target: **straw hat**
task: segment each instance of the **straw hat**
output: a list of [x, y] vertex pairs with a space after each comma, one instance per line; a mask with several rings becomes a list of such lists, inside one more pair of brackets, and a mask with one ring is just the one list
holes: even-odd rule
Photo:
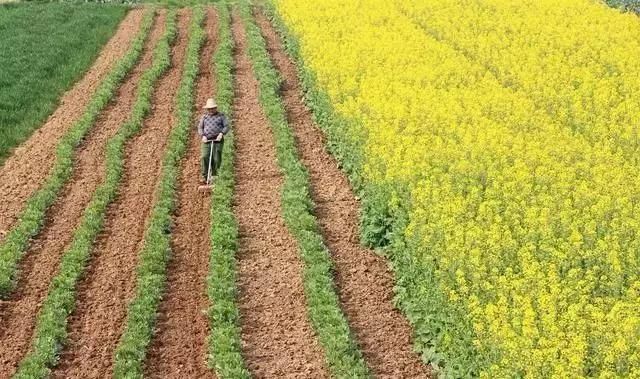
[[203, 108], [204, 109], [210, 109], [217, 108], [217, 104], [215, 102], [213, 98], [208, 98], [206, 104]]

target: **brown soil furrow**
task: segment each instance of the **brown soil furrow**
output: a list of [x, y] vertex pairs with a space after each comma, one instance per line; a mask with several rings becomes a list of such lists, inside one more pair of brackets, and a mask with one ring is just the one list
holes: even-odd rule
[[[209, 231], [210, 227], [210, 196], [197, 191], [200, 174], [199, 157], [200, 140], [194, 127], [186, 156], [182, 163], [182, 173], [179, 180], [177, 209], [172, 230], [172, 259], [169, 263], [167, 277], [167, 286], [157, 322], [157, 331], [150, 349], [146, 365], [147, 376], [154, 378], [214, 378], [213, 372], [206, 367], [208, 323], [206, 312], [209, 303], [206, 292], [206, 282], [210, 249]], [[210, 7], [206, 13], [205, 30], [207, 38], [200, 57], [200, 70], [197, 81], [195, 111], [197, 115], [208, 97], [212, 97], [215, 88], [211, 60], [217, 40], [216, 12]]]
[[154, 90], [151, 113], [144, 122], [142, 131], [127, 144], [125, 159], [125, 174], [115, 202], [109, 206], [105, 228], [98, 238], [92, 260], [84, 277], [78, 285], [77, 306], [69, 321], [69, 341], [61, 356], [60, 364], [51, 376], [61, 378], [78, 377], [91, 378], [106, 377], [112, 375], [113, 355], [126, 321], [127, 306], [135, 292], [138, 254], [143, 245], [147, 219], [154, 203], [156, 187], [167, 140], [175, 121], [174, 113], [176, 93], [180, 83], [188, 38], [188, 28], [191, 15], [184, 9], [178, 12], [177, 27], [178, 33], [176, 42], [172, 49], [172, 66], [161, 78]]
[[288, 231], [281, 215], [281, 189], [283, 178], [277, 166], [273, 136], [265, 115], [258, 101], [258, 82], [253, 74], [247, 51], [246, 35], [238, 16], [234, 13], [232, 24], [234, 38], [237, 44], [236, 61], [236, 89], [234, 108], [234, 125], [237, 148], [235, 163], [236, 184], [233, 207], [239, 224], [238, 275], [239, 295], [238, 299], [241, 318], [241, 335], [246, 363], [255, 377], [282, 377], [309, 378], [328, 377], [323, 354], [307, 316], [302, 278], [303, 268], [298, 252], [297, 243]]
[[100, 114], [95, 126], [74, 157], [74, 170], [72, 178], [65, 186], [60, 196], [47, 213], [45, 226], [32, 243], [21, 266], [16, 290], [7, 301], [0, 301], [0, 375], [11, 372], [16, 368], [19, 360], [23, 357], [30, 345], [32, 333], [41, 304], [47, 294], [50, 281], [57, 272], [61, 257], [73, 238], [73, 232], [79, 223], [83, 212], [88, 204], [93, 193], [104, 179], [105, 173], [104, 163], [106, 143], [126, 121], [133, 105], [137, 84], [143, 71], [152, 64], [152, 50], [162, 34], [164, 22], [164, 14], [160, 14], [156, 19], [147, 44], [140, 61], [118, 90], [113, 102]]
[[0, 168], [0, 239], [13, 225], [29, 198], [44, 182], [53, 166], [55, 155], [55, 148], [61, 138], [72, 125], [81, 117], [90, 99], [102, 80], [109, 72], [115, 64], [126, 52], [139, 29], [144, 13], [144, 9], [133, 9], [125, 18], [112, 38], [106, 44], [91, 68], [87, 72], [82, 79], [61, 97], [59, 106], [41, 127], [26, 141], [16, 149]]
[[302, 101], [303, 95], [297, 76], [295, 64], [286, 55], [275, 31], [263, 14], [257, 12], [257, 21], [261, 27], [274, 63], [284, 79], [282, 94], [290, 124], [293, 129], [301, 159], [309, 171], [313, 197], [317, 205], [316, 214], [327, 245], [335, 262], [336, 274], [335, 278], [343, 308], [368, 364], [376, 377], [395, 378], [429, 378], [430, 370], [412, 350], [412, 333], [409, 323], [393, 305], [393, 277], [384, 259], [373, 252], [360, 246], [358, 235], [358, 219], [359, 205], [344, 174], [340, 170], [335, 160], [326, 150], [322, 133], [313, 122], [311, 114]]

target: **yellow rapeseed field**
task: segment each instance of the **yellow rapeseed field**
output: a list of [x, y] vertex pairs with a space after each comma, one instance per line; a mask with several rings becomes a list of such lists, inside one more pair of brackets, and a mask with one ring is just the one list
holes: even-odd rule
[[639, 17], [620, 13], [595, 0], [369, 0], [308, 2], [303, 0], [275, 0], [277, 9], [300, 41], [302, 55], [340, 114], [353, 121], [355, 134], [365, 132], [363, 174], [366, 181], [387, 189], [390, 208], [409, 214], [401, 232], [407, 248], [394, 252], [395, 259], [410, 263], [396, 266], [400, 277], [424, 281], [408, 300], [418, 341], [425, 355], [439, 363], [450, 376], [479, 376], [487, 378], [538, 378], [619, 377], [640, 378], [640, 29]]

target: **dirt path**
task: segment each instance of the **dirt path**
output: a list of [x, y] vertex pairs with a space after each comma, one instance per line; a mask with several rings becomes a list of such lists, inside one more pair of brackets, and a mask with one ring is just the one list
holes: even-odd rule
[[236, 184], [233, 207], [239, 224], [238, 278], [243, 350], [247, 365], [255, 377], [302, 377], [309, 378], [328, 377], [324, 362], [323, 352], [314, 336], [314, 332], [308, 320], [302, 282], [302, 263], [299, 257], [297, 244], [286, 228], [281, 213], [281, 188], [283, 179], [276, 163], [274, 140], [266, 118], [258, 101], [258, 83], [251, 70], [251, 65], [247, 52], [247, 43], [244, 29], [238, 16], [234, 14], [232, 25], [234, 38], [237, 44], [236, 61], [236, 90], [234, 106], [235, 120], [234, 124], [237, 149], [235, 166]]
[[189, 13], [182, 9], [178, 14], [177, 25], [178, 33], [176, 42], [172, 50], [172, 66], [157, 84], [152, 100], [152, 111], [145, 121], [141, 133], [133, 138], [126, 147], [125, 172], [117, 200], [109, 207], [104, 231], [99, 235], [93, 255], [93, 260], [78, 287], [77, 306], [69, 321], [69, 341], [61, 356], [60, 364], [51, 376], [60, 378], [77, 377], [94, 378], [110, 376], [113, 363], [113, 355], [124, 326], [127, 306], [135, 291], [138, 254], [142, 247], [146, 221], [153, 204], [155, 187], [158, 179], [167, 139], [174, 124], [175, 95], [180, 82], [188, 39]]
[[[194, 128], [188, 150], [182, 163], [182, 173], [179, 181], [177, 210], [172, 231], [172, 259], [168, 265], [167, 286], [160, 308], [157, 324], [157, 331], [151, 346], [146, 364], [146, 376], [152, 378], [213, 378], [214, 374], [206, 365], [208, 325], [206, 311], [209, 303], [206, 293], [206, 285], [210, 248], [209, 232], [210, 228], [210, 195], [204, 195], [197, 190], [200, 173], [199, 157], [200, 141]], [[199, 115], [207, 98], [213, 96], [215, 85], [212, 69], [212, 57], [217, 41], [217, 16], [213, 8], [209, 8], [206, 15], [205, 28], [207, 39], [200, 55], [200, 70], [197, 81], [196, 94], [195, 115]]]
[[113, 37], [106, 44], [91, 68], [87, 72], [84, 77], [62, 96], [59, 107], [55, 111], [47, 120], [31, 137], [15, 150], [0, 168], [0, 239], [12, 227], [23, 208], [28, 198], [43, 184], [53, 165], [55, 156], [55, 147], [64, 134], [83, 113], [92, 96], [104, 77], [108, 74], [118, 60], [124, 56], [131, 43], [139, 30], [144, 13], [144, 9], [133, 9], [121, 23]]
[[344, 174], [340, 170], [335, 160], [325, 149], [323, 134], [312, 121], [312, 115], [302, 101], [303, 94], [297, 78], [296, 67], [284, 51], [275, 30], [263, 14], [257, 11], [257, 20], [263, 31], [272, 60], [285, 81], [282, 92], [290, 124], [294, 131], [302, 163], [309, 169], [313, 198], [317, 205], [316, 214], [326, 243], [332, 255], [336, 269], [336, 281], [341, 302], [350, 324], [369, 366], [377, 378], [427, 378], [430, 373], [428, 368], [412, 350], [411, 331], [410, 325], [393, 305], [393, 277], [383, 258], [359, 245], [358, 220], [359, 205]]
[[144, 70], [150, 66], [152, 61], [152, 50], [162, 34], [164, 22], [164, 13], [155, 20], [151, 34], [140, 61], [118, 90], [113, 102], [100, 114], [95, 126], [79, 149], [74, 161], [75, 170], [71, 179], [47, 214], [45, 227], [31, 244], [21, 267], [17, 288], [9, 300], [0, 302], [0, 377], [15, 370], [19, 361], [30, 346], [32, 333], [40, 307], [48, 291], [50, 281], [57, 272], [61, 257], [73, 237], [73, 233], [92, 194], [104, 179], [105, 171], [104, 162], [106, 141], [114, 135], [127, 118], [133, 105], [137, 84]]

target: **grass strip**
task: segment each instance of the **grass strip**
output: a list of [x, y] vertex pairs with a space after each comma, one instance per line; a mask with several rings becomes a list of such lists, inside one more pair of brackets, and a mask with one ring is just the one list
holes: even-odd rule
[[249, 54], [253, 63], [253, 70], [259, 82], [259, 99], [274, 133], [276, 146], [278, 164], [284, 176], [284, 183], [282, 191], [282, 211], [289, 230], [298, 242], [302, 259], [304, 263], [304, 283], [308, 313], [325, 352], [325, 356], [333, 375], [339, 378], [369, 377], [370, 374], [360, 351], [352, 337], [347, 320], [342, 312], [332, 277], [333, 266], [330, 256], [319, 231], [316, 218], [312, 213], [315, 207], [310, 195], [308, 173], [302, 163], [298, 159], [294, 136], [288, 124], [285, 108], [279, 93], [283, 81], [272, 63], [263, 37], [259, 28], [254, 21], [251, 7], [246, 1], [240, 4], [240, 11], [247, 33]]
[[136, 294], [128, 308], [126, 326], [115, 353], [114, 378], [130, 378], [143, 376], [143, 365], [156, 321], [158, 309], [166, 283], [166, 271], [171, 252], [170, 248], [172, 216], [176, 203], [176, 192], [177, 182], [180, 172], [180, 164], [188, 143], [192, 122], [194, 84], [199, 68], [199, 52], [204, 40], [203, 20], [205, 15], [202, 7], [196, 7], [193, 11], [189, 34], [189, 39], [181, 82], [178, 90], [176, 104], [176, 123], [171, 132], [162, 164], [160, 181], [156, 191], [156, 202], [151, 213], [137, 270]]
[[0, 5], [0, 83], [0, 166], [10, 154], [14, 148], [31, 136], [33, 132], [41, 126], [60, 103], [60, 96], [85, 74], [111, 36], [114, 34], [127, 11], [126, 7], [101, 4], [79, 4], [59, 3], [39, 4], [16, 3]]
[[106, 179], [95, 191], [89, 204], [85, 210], [79, 227], [75, 230], [72, 242], [63, 256], [57, 276], [53, 279], [47, 296], [39, 314], [31, 352], [21, 361], [15, 378], [42, 378], [48, 376], [50, 367], [56, 364], [58, 352], [66, 337], [68, 317], [74, 309], [76, 300], [75, 295], [77, 282], [81, 277], [88, 262], [93, 244], [98, 233], [102, 230], [108, 205], [115, 199], [124, 171], [125, 143], [141, 129], [145, 117], [151, 108], [151, 99], [154, 85], [162, 74], [170, 65], [170, 45], [175, 39], [176, 32], [174, 11], [167, 14], [166, 29], [154, 52], [152, 67], [143, 73], [138, 86], [135, 103], [130, 118], [107, 143], [106, 158]]
[[[250, 374], [247, 369], [242, 355], [238, 308], [237, 301], [236, 257], [238, 242], [238, 226], [232, 207], [235, 182], [233, 164], [235, 153], [233, 131], [225, 137], [222, 166], [213, 191], [211, 206], [211, 218], [212, 222], [210, 231], [211, 249], [209, 272], [207, 283], [208, 294], [211, 304], [208, 314], [211, 332], [208, 340], [209, 352], [209, 365], [214, 368], [219, 378], [249, 378]], [[231, 19], [228, 5], [218, 3], [217, 7], [219, 44], [213, 59], [217, 83], [217, 103], [222, 111], [232, 120], [233, 84], [233, 63], [234, 43], [231, 32]]]
[[142, 53], [144, 44], [149, 34], [155, 12], [150, 11], [145, 16], [140, 30], [127, 53], [104, 79], [89, 103], [83, 115], [70, 129], [60, 141], [56, 150], [56, 159], [51, 172], [44, 185], [28, 199], [25, 208], [22, 212], [16, 224], [9, 232], [0, 245], [0, 298], [5, 298], [14, 288], [17, 275], [18, 265], [23, 257], [31, 239], [39, 232], [43, 225], [46, 211], [53, 203], [66, 182], [70, 179], [73, 171], [73, 163], [74, 151], [94, 124], [98, 116], [114, 95], [119, 85], [138, 61]]

